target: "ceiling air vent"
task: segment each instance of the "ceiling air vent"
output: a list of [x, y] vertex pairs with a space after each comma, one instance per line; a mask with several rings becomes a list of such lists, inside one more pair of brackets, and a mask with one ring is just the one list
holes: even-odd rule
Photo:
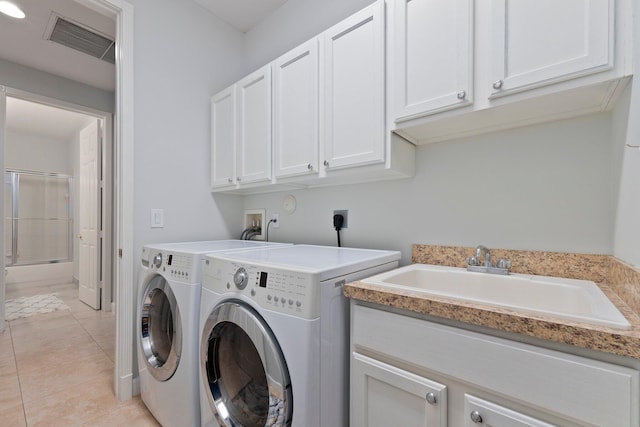
[[115, 42], [108, 37], [96, 31], [85, 26], [80, 25], [60, 16], [53, 14], [49, 25], [48, 35], [44, 38], [100, 59], [110, 63], [115, 64]]

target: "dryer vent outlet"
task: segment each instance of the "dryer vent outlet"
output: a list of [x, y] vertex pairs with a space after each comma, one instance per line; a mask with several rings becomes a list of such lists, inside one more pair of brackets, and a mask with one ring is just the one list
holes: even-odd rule
[[243, 229], [241, 239], [252, 240], [264, 240], [266, 211], [265, 209], [254, 209], [252, 210], [245, 210], [244, 213]]

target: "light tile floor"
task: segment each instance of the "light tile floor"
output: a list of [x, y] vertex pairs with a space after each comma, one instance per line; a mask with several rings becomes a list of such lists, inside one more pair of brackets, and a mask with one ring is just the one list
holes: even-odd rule
[[0, 425], [9, 427], [32, 426], [159, 426], [138, 396], [127, 402], [119, 402], [114, 396], [115, 317], [112, 312], [95, 311], [78, 300], [78, 287], [73, 284], [40, 286], [7, 286], [6, 299], [42, 294], [55, 293], [70, 309], [28, 317], [7, 322], [5, 331], [0, 334]]

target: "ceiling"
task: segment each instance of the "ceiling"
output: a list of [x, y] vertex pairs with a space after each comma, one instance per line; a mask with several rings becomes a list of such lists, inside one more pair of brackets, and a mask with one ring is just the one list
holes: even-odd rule
[[[45, 37], [54, 13], [66, 19], [89, 28], [110, 38], [115, 39], [115, 20], [80, 4], [75, 0], [13, 0], [25, 13], [27, 18], [20, 20], [0, 14], [0, 58], [108, 91], [115, 91], [115, 70], [114, 65], [51, 41]], [[7, 127], [9, 131], [39, 134], [46, 131], [46, 135], [56, 138], [65, 138], [78, 130], [82, 121], [86, 116], [29, 102], [8, 98]], [[193, 0], [223, 20], [242, 32], [246, 32], [288, 0]]]
[[6, 129], [8, 133], [16, 133], [33, 135], [56, 141], [70, 141], [75, 135], [80, 130], [87, 126], [94, 118], [90, 116], [66, 110], [7, 96]]
[[227, 0], [193, 0], [203, 6], [212, 12], [217, 16], [237, 29], [244, 33], [248, 31], [282, 5], [288, 0], [235, 0], [231, 1]]
[[12, 0], [22, 8], [26, 15], [25, 19], [16, 19], [0, 14], [0, 58], [36, 69], [67, 78], [105, 90], [113, 91], [115, 87], [115, 70], [114, 65], [45, 39], [45, 35], [53, 12], [97, 31], [113, 39], [115, 35], [115, 21], [91, 9], [82, 6], [74, 0]]

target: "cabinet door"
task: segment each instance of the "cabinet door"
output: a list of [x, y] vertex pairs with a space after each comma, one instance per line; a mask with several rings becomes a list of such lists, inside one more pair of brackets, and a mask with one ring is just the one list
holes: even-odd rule
[[447, 393], [446, 386], [357, 353], [353, 353], [351, 370], [351, 426], [356, 427], [387, 427], [392, 426], [415, 427], [447, 427]]
[[226, 187], [235, 185], [236, 172], [235, 168], [236, 162], [235, 154], [236, 134], [237, 130], [235, 117], [236, 101], [236, 97], [235, 86], [232, 86], [213, 96], [211, 100], [211, 187], [214, 188]]
[[396, 121], [470, 104], [473, 96], [472, 82], [473, 76], [472, 64], [473, 46], [473, 0], [400, 0], [395, 2], [393, 39], [395, 76], [394, 77], [394, 112]]
[[242, 184], [264, 181], [269, 181], [271, 177], [272, 157], [272, 129], [271, 104], [272, 100], [271, 93], [271, 66], [268, 65], [246, 77], [237, 83], [238, 123], [237, 158], [237, 180]]
[[274, 81], [275, 165], [275, 177], [284, 177], [314, 173], [318, 172], [319, 128], [319, 77], [318, 44], [317, 39], [313, 39], [284, 55], [275, 61]]
[[384, 158], [384, 27], [384, 1], [379, 1], [328, 30], [323, 34], [325, 98], [324, 164], [328, 170], [383, 162]]
[[491, 96], [497, 96], [521, 89], [539, 86], [605, 70], [613, 66], [613, 12], [614, 0], [494, 0], [492, 4], [492, 64]]
[[553, 425], [529, 416], [468, 394], [464, 394], [465, 402], [464, 404], [466, 416], [465, 426], [470, 427], [475, 427], [479, 425], [490, 427], [554, 427]]

